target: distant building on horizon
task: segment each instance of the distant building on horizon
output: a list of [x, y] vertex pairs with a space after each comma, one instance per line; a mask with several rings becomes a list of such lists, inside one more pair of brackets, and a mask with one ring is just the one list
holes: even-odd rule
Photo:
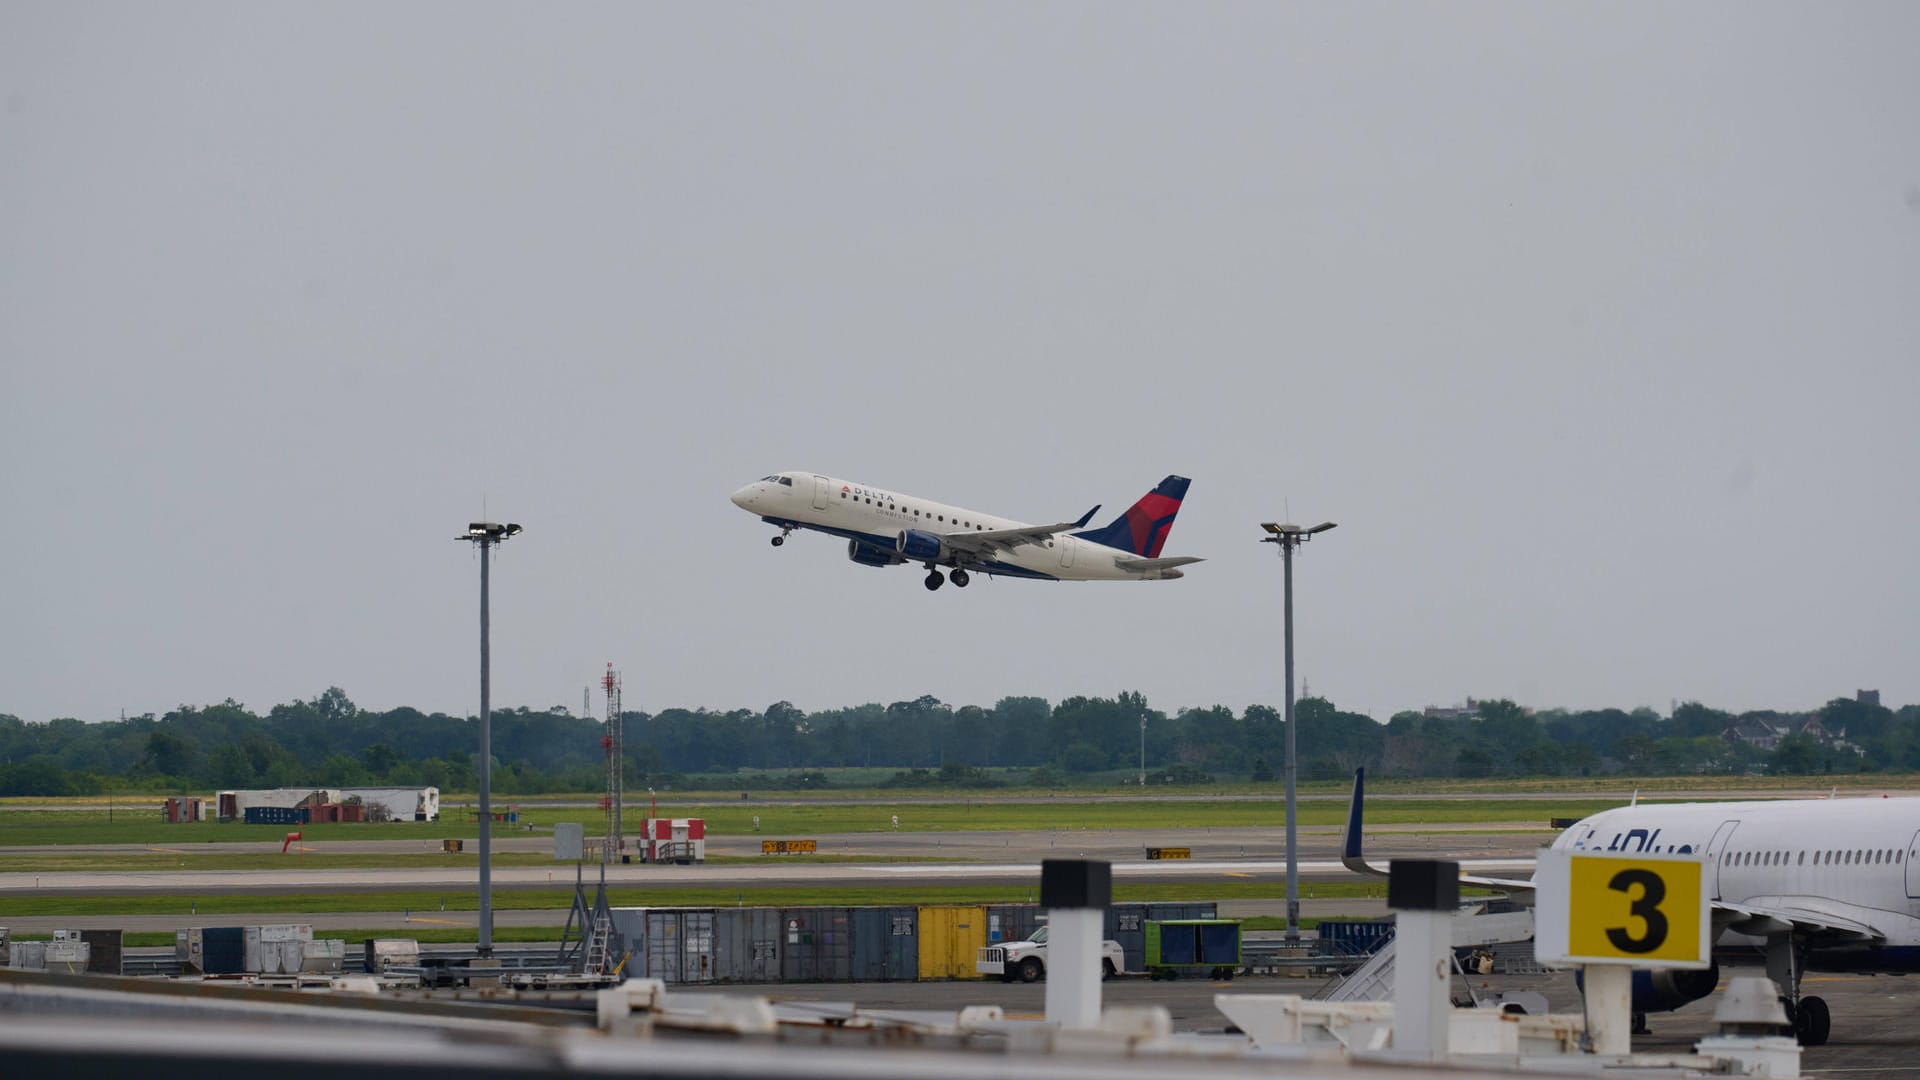
[[1870, 690], [1860, 689], [1856, 691], [1856, 700], [1858, 704], [1881, 708], [1881, 692], [1877, 689]]
[[1723, 738], [1728, 742], [1745, 744], [1763, 751], [1774, 752], [1788, 735], [1802, 734], [1824, 747], [1861, 753], [1861, 748], [1827, 729], [1816, 714], [1779, 715], [1762, 713], [1739, 717], [1723, 731]]
[[1464, 707], [1450, 707], [1428, 706], [1423, 709], [1423, 716], [1427, 718], [1450, 719], [1472, 719], [1477, 717], [1480, 703], [1469, 696]]

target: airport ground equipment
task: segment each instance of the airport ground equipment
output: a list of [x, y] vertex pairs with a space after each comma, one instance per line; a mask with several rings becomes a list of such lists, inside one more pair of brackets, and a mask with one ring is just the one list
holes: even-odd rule
[[1153, 979], [1177, 978], [1183, 975], [1229, 980], [1243, 965], [1241, 924], [1237, 919], [1151, 921], [1147, 923], [1145, 933], [1145, 969]]
[[[1036, 982], [1046, 977], [1049, 929], [1040, 925], [1022, 939], [980, 947], [974, 968], [980, 975], [1005, 981]], [[1126, 972], [1124, 950], [1118, 941], [1104, 938], [1100, 943], [1102, 978], [1110, 978]]]

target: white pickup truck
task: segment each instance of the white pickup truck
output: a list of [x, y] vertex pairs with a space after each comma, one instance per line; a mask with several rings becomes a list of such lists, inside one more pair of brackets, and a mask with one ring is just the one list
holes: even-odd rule
[[[1045, 977], [1048, 928], [1040, 926], [1026, 940], [979, 948], [975, 969], [979, 974], [998, 977], [1003, 981], [1035, 982]], [[1116, 941], [1109, 939], [1101, 942], [1102, 978], [1110, 978], [1125, 971], [1123, 947]]]

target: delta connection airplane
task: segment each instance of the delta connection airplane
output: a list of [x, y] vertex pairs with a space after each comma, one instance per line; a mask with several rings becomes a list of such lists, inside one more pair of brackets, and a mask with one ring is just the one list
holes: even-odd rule
[[[1622, 855], [1643, 854], [1692, 855], [1703, 860], [1703, 885], [1710, 902], [1715, 964], [1706, 970], [1634, 971], [1632, 1009], [1637, 1013], [1669, 1011], [1710, 995], [1719, 983], [1719, 959], [1760, 955], [1781, 993], [1796, 1036], [1803, 1045], [1824, 1045], [1830, 1032], [1831, 1012], [1822, 997], [1799, 995], [1806, 970], [1900, 975], [1920, 971], [1920, 797], [1635, 804], [1601, 812], [1576, 822], [1553, 841], [1552, 850]], [[1361, 849], [1364, 770], [1357, 770], [1342, 861], [1352, 871], [1378, 876], [1387, 870], [1367, 863]], [[1461, 883], [1502, 890], [1531, 906], [1533, 881], [1461, 875]]]
[[1107, 527], [1086, 529], [1098, 505], [1075, 521], [1033, 525], [808, 472], [783, 472], [764, 477], [732, 493], [732, 502], [782, 530], [770, 542], [779, 547], [795, 529], [810, 529], [848, 538], [848, 558], [859, 565], [882, 567], [913, 561], [926, 566], [925, 588], [936, 591], [949, 576], [956, 587], [966, 587], [972, 573], [1046, 580], [1157, 580], [1183, 577], [1178, 567], [1202, 561], [1195, 557], [1161, 557], [1161, 551], [1190, 482], [1187, 478], [1170, 475]]

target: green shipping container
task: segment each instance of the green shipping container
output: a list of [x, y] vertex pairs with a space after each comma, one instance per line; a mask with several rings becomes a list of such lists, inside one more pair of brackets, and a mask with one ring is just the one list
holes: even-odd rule
[[1176, 978], [1184, 975], [1231, 979], [1242, 965], [1242, 939], [1240, 923], [1236, 920], [1212, 919], [1148, 921], [1145, 927], [1145, 968], [1153, 979]]

